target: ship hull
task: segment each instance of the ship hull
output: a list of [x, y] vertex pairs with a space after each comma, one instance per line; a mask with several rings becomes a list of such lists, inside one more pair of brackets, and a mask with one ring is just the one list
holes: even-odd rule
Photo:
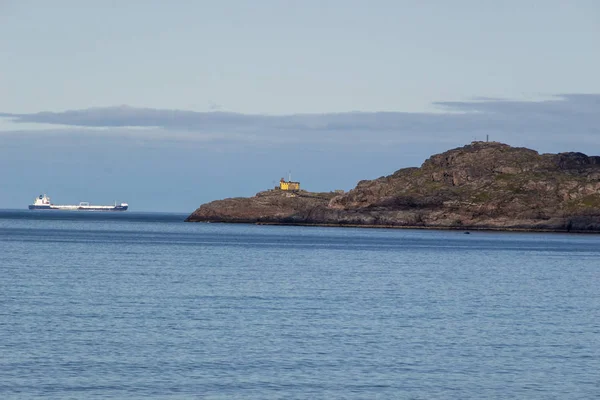
[[32, 210], [48, 210], [52, 209], [51, 206], [45, 205], [37, 206], [39, 205], [29, 205], [29, 209]]
[[74, 211], [126, 211], [128, 208], [128, 206], [119, 206], [121, 205], [113, 206], [89, 206], [67, 205], [29, 205], [29, 210], [51, 210]]
[[110, 205], [94, 205], [85, 201], [81, 202], [77, 205], [57, 205], [52, 203], [50, 199], [45, 193], [35, 198], [33, 203], [27, 207], [31, 210], [53, 210], [76, 211], [126, 211], [128, 208], [128, 204], [123, 202], [118, 204]]

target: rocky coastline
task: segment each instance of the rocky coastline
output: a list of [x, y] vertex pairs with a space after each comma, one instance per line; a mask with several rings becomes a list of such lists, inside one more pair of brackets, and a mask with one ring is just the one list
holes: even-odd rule
[[355, 188], [345, 193], [271, 190], [261, 192], [250, 198], [233, 198], [215, 201], [202, 205], [187, 218], [187, 222], [209, 222], [364, 227], [436, 229], [566, 232], [600, 232], [600, 157], [576, 153], [541, 154], [531, 149], [514, 147], [496, 142], [474, 142], [468, 145], [431, 156], [418, 168], [405, 168], [377, 179], [360, 181]]

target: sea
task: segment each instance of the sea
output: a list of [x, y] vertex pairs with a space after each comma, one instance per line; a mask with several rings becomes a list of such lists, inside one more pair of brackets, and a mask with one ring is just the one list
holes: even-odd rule
[[444, 231], [426, 230], [338, 228], [204, 223], [184, 223], [185, 214], [0, 210], [0, 399], [595, 399], [600, 398], [600, 235]]

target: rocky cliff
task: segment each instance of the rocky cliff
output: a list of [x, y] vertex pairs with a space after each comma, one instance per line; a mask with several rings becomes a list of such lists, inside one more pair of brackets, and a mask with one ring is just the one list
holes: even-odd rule
[[359, 182], [354, 189], [344, 194], [299, 192], [294, 198], [285, 192], [275, 190], [260, 193], [251, 198], [228, 199], [204, 204], [188, 217], [187, 221], [240, 222], [322, 225], [477, 229], [573, 231], [600, 231], [600, 157], [589, 157], [581, 153], [540, 154], [533, 150], [513, 147], [497, 142], [474, 142], [469, 145], [432, 156], [419, 168], [406, 168], [384, 177]]

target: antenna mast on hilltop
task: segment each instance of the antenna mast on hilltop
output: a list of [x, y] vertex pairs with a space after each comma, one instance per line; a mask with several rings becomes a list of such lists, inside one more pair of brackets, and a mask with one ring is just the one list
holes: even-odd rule
[[291, 182], [291, 169], [288, 173], [288, 182]]

